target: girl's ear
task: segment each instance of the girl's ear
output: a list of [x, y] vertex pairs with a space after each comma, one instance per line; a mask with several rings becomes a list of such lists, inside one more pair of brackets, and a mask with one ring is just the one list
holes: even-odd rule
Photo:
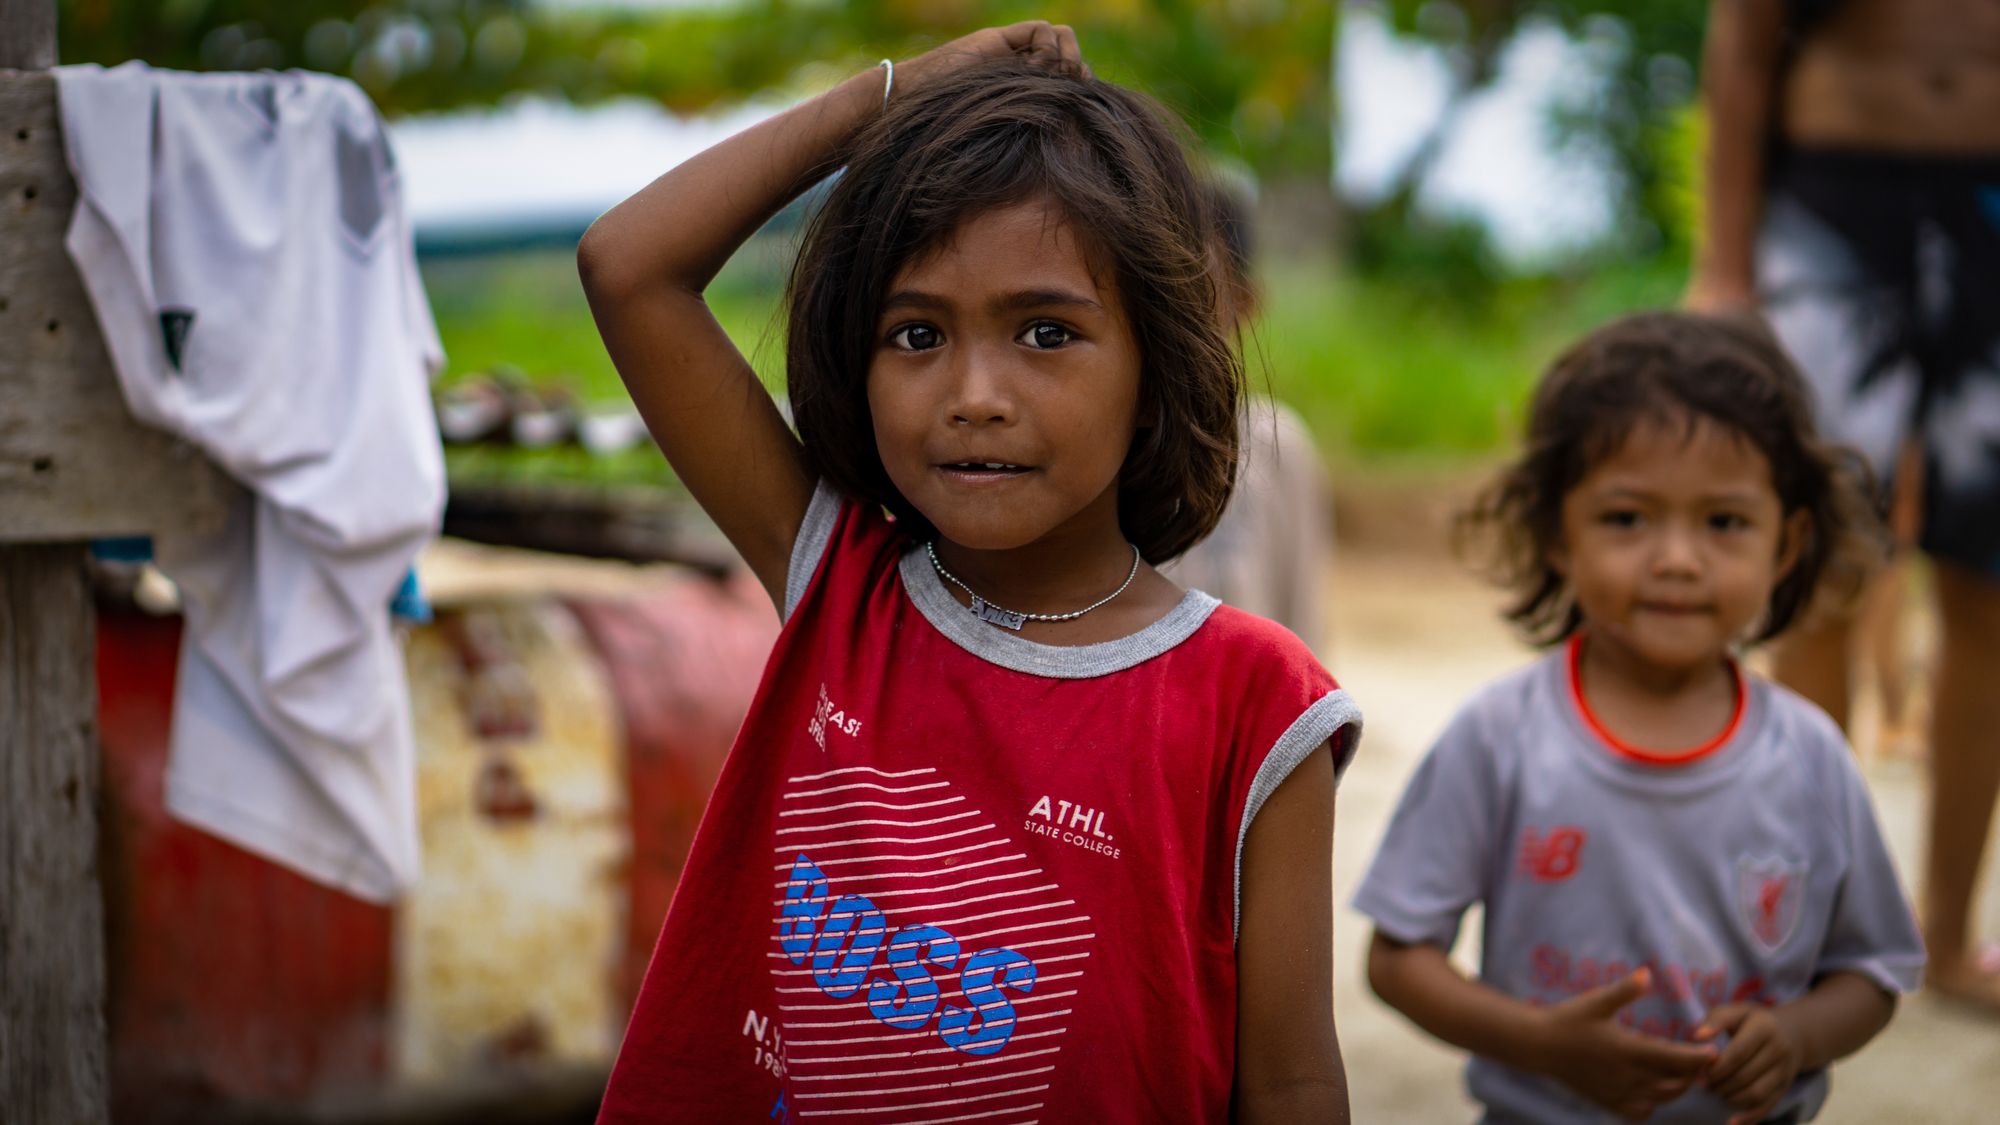
[[1776, 563], [1775, 582], [1784, 580], [1798, 563], [1813, 533], [1811, 513], [1802, 507], [1785, 518], [1781, 531]]
[[1134, 406], [1135, 432], [1160, 430], [1166, 424], [1166, 407], [1157, 390], [1149, 380], [1145, 380], [1142, 372], [1142, 383], [1138, 400]]
[[1135, 405], [1133, 416], [1133, 426], [1130, 436], [1126, 459], [1128, 465], [1140, 458], [1154, 455], [1163, 439], [1165, 419], [1165, 407], [1156, 399], [1142, 392], [1142, 398]]
[[1142, 401], [1135, 407], [1133, 427], [1130, 435], [1126, 459], [1127, 466], [1140, 458], [1155, 455], [1163, 436], [1164, 411], [1156, 402], [1150, 405]]

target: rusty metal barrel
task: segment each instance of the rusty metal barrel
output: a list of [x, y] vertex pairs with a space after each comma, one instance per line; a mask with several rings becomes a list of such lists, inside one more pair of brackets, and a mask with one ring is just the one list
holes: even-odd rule
[[366, 1122], [459, 1118], [484, 1106], [587, 1103], [602, 1085], [704, 804], [749, 702], [778, 626], [767, 597], [744, 573], [716, 579], [675, 567], [626, 568], [618, 580], [550, 578], [547, 566], [510, 569], [485, 560], [434, 591], [435, 619], [409, 632], [406, 663], [416, 727], [424, 875], [392, 908], [358, 902], [168, 818], [162, 803], [180, 619], [106, 604], [99, 622], [98, 672], [105, 786], [103, 851], [114, 1116], [120, 1121], [311, 1120]]

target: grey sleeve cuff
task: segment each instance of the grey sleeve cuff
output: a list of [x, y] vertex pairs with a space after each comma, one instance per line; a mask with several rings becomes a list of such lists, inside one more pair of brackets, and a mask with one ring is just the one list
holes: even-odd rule
[[1921, 988], [1925, 956], [1920, 953], [1859, 958], [1831, 958], [1814, 966], [1816, 976], [1823, 976], [1835, 972], [1851, 972], [1869, 979], [1891, 996], [1912, 994]]
[[1370, 882], [1364, 881], [1364, 885], [1351, 904], [1353, 910], [1369, 920], [1377, 931], [1396, 942], [1408, 945], [1433, 944], [1449, 952], [1456, 943], [1461, 915], [1455, 914], [1447, 918], [1412, 914], [1383, 894]]
[[788, 620], [803, 596], [824, 555], [839, 512], [840, 497], [823, 478], [817, 484], [795, 540], [789, 562], [781, 620]]
[[1239, 829], [1235, 856], [1233, 933], [1240, 933], [1243, 850], [1252, 822], [1268, 798], [1306, 757], [1333, 738], [1337, 781], [1351, 759], [1360, 739], [1362, 718], [1358, 708], [1344, 690], [1336, 689], [1309, 706], [1277, 740], [1254, 776], [1247, 795]]

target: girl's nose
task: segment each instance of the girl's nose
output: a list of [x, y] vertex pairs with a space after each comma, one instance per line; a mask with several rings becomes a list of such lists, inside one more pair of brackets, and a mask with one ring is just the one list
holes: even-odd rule
[[998, 363], [969, 350], [966, 357], [958, 366], [951, 396], [947, 405], [951, 423], [956, 426], [1006, 424], [1013, 420], [1016, 411]]
[[1700, 570], [1700, 558], [1695, 534], [1688, 529], [1670, 523], [1662, 530], [1654, 559], [1655, 571], [1663, 573], [1692, 573]]

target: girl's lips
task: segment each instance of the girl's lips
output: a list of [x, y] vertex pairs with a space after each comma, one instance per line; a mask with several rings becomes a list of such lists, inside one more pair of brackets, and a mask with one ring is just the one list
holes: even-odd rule
[[1703, 605], [1660, 603], [1640, 603], [1639, 608], [1645, 611], [1664, 615], [1687, 616], [1702, 614], [1710, 612], [1709, 606]]
[[1008, 467], [996, 469], [981, 467], [975, 468], [964, 465], [941, 465], [936, 468], [946, 479], [958, 484], [973, 486], [992, 486], [1017, 480], [1027, 475], [1032, 470], [1020, 467]]

